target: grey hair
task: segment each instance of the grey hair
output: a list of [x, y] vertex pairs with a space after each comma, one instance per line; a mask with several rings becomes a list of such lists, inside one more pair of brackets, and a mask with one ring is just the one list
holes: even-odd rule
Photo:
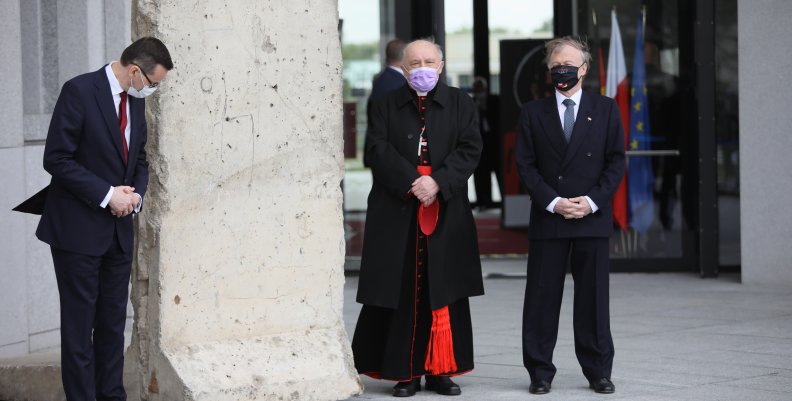
[[566, 36], [553, 39], [545, 43], [545, 48], [546, 54], [544, 62], [550, 68], [550, 57], [563, 46], [570, 46], [575, 48], [580, 51], [585, 64], [590, 64], [592, 57], [587, 44], [583, 39], [577, 38], [570, 36]]
[[440, 45], [436, 43], [432, 37], [428, 37], [426, 38], [420, 38], [410, 42], [402, 48], [400, 55], [400, 59], [404, 62], [404, 58], [406, 53], [407, 48], [413, 44], [419, 41], [423, 41], [428, 42], [434, 45], [439, 55], [441, 62], [444, 56], [443, 51]]

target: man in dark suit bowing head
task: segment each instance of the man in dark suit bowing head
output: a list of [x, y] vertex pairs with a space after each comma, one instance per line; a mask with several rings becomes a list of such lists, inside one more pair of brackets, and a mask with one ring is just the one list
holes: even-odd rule
[[144, 36], [124, 50], [119, 61], [114, 61], [96, 71], [75, 77], [64, 84], [53, 112], [44, 152], [44, 167], [52, 176], [43, 211], [36, 234], [39, 239], [50, 245], [60, 297], [62, 378], [67, 400], [127, 400], [123, 385], [124, 333], [133, 247], [132, 215], [141, 210], [148, 182], [148, 165], [145, 149], [147, 133], [144, 98], [155, 91], [173, 66], [168, 50], [159, 39]]
[[518, 126], [516, 159], [521, 180], [532, 198], [529, 237], [528, 273], [523, 316], [523, 359], [531, 379], [529, 391], [535, 394], [549, 393], [556, 370], [551, 359], [557, 338], [559, 316], [567, 265], [571, 266], [575, 287], [573, 320], [576, 355], [590, 387], [598, 393], [611, 393], [616, 390], [610, 379], [614, 350], [609, 323], [609, 239], [613, 228], [611, 200], [623, 176], [625, 165], [625, 149], [623, 131], [617, 106], [613, 100], [596, 94], [582, 91], [582, 81], [586, 74], [591, 57], [586, 44], [569, 36], [546, 42], [547, 64], [556, 90], [554, 96], [524, 104]]

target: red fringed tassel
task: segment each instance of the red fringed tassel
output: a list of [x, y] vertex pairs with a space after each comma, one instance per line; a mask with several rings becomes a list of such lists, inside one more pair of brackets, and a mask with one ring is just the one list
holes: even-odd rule
[[443, 373], [456, 372], [457, 366], [454, 355], [452, 335], [448, 306], [443, 307], [432, 311], [432, 323], [430, 337], [427, 349], [425, 368], [430, 374], [438, 375]]

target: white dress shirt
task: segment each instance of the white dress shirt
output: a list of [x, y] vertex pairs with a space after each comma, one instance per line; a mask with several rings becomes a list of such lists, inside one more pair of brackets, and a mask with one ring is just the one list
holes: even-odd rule
[[[111, 66], [117, 61], [112, 61], [104, 68], [110, 85], [110, 89], [113, 96], [114, 108], [118, 118], [118, 111], [121, 100], [120, 94], [124, 91], [114, 73]], [[126, 106], [127, 123], [124, 134], [127, 145], [130, 143], [131, 121], [129, 101], [127, 101]], [[103, 209], [107, 206], [112, 196], [114, 188], [111, 186], [106, 196], [100, 205]], [[139, 212], [142, 205], [142, 197], [138, 194], [136, 194], [139, 199], [137, 206], [134, 211], [135, 213]]]

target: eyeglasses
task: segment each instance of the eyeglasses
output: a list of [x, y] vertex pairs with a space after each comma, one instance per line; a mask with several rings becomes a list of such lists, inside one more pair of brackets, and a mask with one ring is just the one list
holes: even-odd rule
[[147, 87], [152, 88], [157, 88], [160, 84], [160, 82], [152, 82], [152, 81], [143, 70], [141, 66], [135, 63], [130, 63], [138, 67], [140, 71], [141, 72], [148, 83]]

